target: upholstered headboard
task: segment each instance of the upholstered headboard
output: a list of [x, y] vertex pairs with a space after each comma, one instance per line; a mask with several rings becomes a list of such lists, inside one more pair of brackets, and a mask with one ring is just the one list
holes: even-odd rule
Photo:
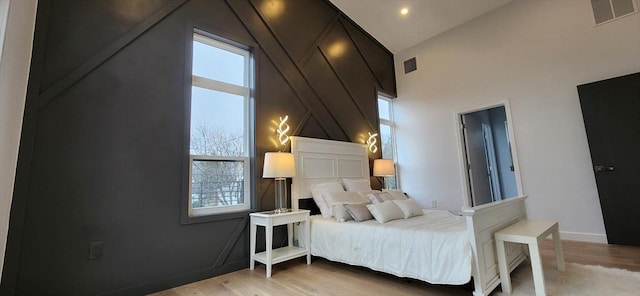
[[300, 199], [304, 199], [311, 198], [311, 186], [314, 184], [335, 181], [340, 181], [344, 178], [364, 178], [369, 180], [369, 162], [367, 150], [367, 146], [363, 144], [301, 137], [291, 137], [291, 151], [294, 155], [296, 168], [296, 175], [292, 180], [292, 188], [291, 193], [292, 199], [291, 208], [298, 209]]

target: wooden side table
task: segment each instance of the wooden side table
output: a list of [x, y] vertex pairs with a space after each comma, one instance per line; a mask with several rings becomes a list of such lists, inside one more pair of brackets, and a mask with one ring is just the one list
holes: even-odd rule
[[[250, 213], [250, 269], [254, 270], [256, 260], [266, 265], [266, 276], [271, 278], [272, 265], [302, 256], [307, 256], [307, 264], [311, 264], [310, 249], [310, 227], [309, 220], [310, 210], [288, 210], [287, 212], [281, 213], [276, 213], [273, 211]], [[287, 224], [288, 234], [288, 246], [272, 249], [273, 235], [273, 226]], [[293, 246], [293, 223], [301, 222], [305, 228], [304, 247]], [[266, 251], [255, 254], [257, 225], [265, 227], [265, 245]]]
[[506, 260], [506, 256], [504, 242], [520, 243], [528, 245], [536, 295], [546, 295], [543, 270], [538, 244], [551, 233], [554, 241], [557, 265], [558, 270], [565, 271], [565, 265], [559, 233], [558, 225], [557, 221], [526, 220], [522, 220], [495, 233], [498, 261], [502, 288], [503, 292], [510, 294], [512, 290], [510, 276]]

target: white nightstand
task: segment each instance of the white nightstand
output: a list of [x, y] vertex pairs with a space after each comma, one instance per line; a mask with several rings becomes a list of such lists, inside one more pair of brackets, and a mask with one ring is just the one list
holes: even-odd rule
[[[310, 210], [289, 210], [284, 213], [275, 213], [274, 211], [250, 213], [250, 269], [253, 270], [255, 266], [255, 260], [266, 265], [266, 276], [271, 278], [272, 265], [306, 255], [307, 257], [307, 264], [311, 264], [310, 251], [310, 229], [309, 220]], [[273, 226], [287, 224], [288, 232], [288, 246], [283, 247], [272, 250], [273, 232]], [[298, 247], [293, 245], [293, 223], [301, 222], [301, 226], [305, 227], [304, 247]], [[266, 251], [257, 254], [255, 253], [256, 243], [256, 234], [258, 225], [265, 227], [265, 240]]]

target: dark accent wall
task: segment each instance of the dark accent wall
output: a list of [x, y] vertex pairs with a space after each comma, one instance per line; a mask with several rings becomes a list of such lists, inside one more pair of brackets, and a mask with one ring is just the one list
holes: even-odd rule
[[[264, 152], [282, 150], [274, 144], [275, 134], [272, 120], [287, 113], [295, 135], [345, 141], [362, 142], [367, 131], [378, 131], [376, 92], [396, 95], [392, 54], [325, 0], [97, 0], [39, 0], [33, 53], [7, 247], [0, 291], [3, 295], [127, 295], [147, 293], [248, 267], [248, 212], [225, 215], [214, 221], [186, 224], [180, 221], [188, 186], [188, 95], [191, 33], [197, 28], [252, 47], [256, 60], [254, 185], [252, 198], [254, 210], [273, 209], [273, 181], [260, 178]], [[103, 241], [104, 253], [100, 259], [88, 260], [89, 242]]]

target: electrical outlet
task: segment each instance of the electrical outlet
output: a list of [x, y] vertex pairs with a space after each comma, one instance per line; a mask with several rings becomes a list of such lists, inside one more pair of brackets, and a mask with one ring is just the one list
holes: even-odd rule
[[90, 242], [89, 244], [89, 248], [88, 259], [91, 260], [95, 260], [101, 258], [103, 253], [103, 243], [102, 241], [98, 241], [96, 242]]
[[432, 208], [437, 208], [437, 201], [436, 200], [432, 200]]

